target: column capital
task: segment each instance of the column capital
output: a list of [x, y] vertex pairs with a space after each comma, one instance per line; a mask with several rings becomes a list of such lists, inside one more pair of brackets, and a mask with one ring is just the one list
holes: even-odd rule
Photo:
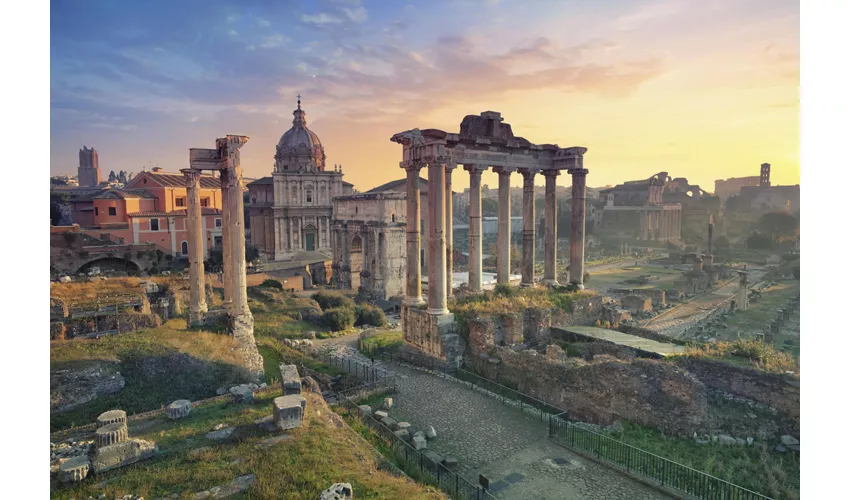
[[589, 172], [589, 170], [587, 169], [581, 168], [579, 169], [569, 169], [568, 172], [571, 176], [576, 177], [586, 177]]
[[409, 160], [400, 162], [400, 167], [409, 172], [413, 171], [418, 172], [427, 164], [422, 160], [416, 159], [414, 160]]
[[508, 175], [516, 171], [516, 167], [495, 166], [497, 167], [493, 167], [493, 171], [501, 175], [505, 174]]
[[202, 172], [200, 170], [190, 169], [182, 169], [181, 172], [183, 173], [187, 183], [187, 187], [190, 188], [196, 187], [199, 183]]
[[560, 175], [560, 170], [546, 169], [539, 172], [545, 177], [556, 177]]
[[530, 181], [533, 183], [534, 176], [539, 172], [537, 170], [522, 168], [521, 168], [517, 170], [523, 177], [525, 181]]
[[463, 169], [467, 171], [472, 175], [478, 175], [480, 176], [482, 172], [486, 171], [489, 167], [478, 164], [464, 164]]

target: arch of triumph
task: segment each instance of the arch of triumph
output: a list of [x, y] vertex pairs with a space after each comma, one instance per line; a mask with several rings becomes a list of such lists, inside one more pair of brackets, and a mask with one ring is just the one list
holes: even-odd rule
[[[447, 309], [447, 297], [451, 294], [452, 200], [452, 174], [459, 164], [470, 174], [469, 287], [470, 292], [481, 292], [482, 285], [481, 173], [490, 168], [499, 175], [499, 200], [497, 249], [497, 283], [509, 284], [510, 270], [510, 175], [516, 171], [523, 176], [522, 286], [533, 286], [535, 231], [534, 178], [539, 172], [545, 179], [544, 284], [556, 285], [557, 206], [556, 177], [565, 169], [572, 177], [572, 214], [570, 240], [570, 282], [582, 286], [584, 261], [586, 170], [583, 165], [584, 147], [561, 148], [552, 144], [533, 144], [523, 138], [514, 136], [511, 129], [498, 112], [486, 111], [479, 116], [469, 115], [462, 120], [459, 134], [435, 129], [414, 129], [395, 134], [390, 140], [403, 146], [403, 159], [399, 165], [407, 172], [407, 226], [406, 230], [407, 260], [405, 299], [402, 309], [402, 326], [406, 343], [429, 355], [454, 364], [459, 364], [463, 351], [453, 316]], [[429, 262], [427, 308], [421, 292], [419, 178], [421, 169], [428, 169], [427, 253]]]

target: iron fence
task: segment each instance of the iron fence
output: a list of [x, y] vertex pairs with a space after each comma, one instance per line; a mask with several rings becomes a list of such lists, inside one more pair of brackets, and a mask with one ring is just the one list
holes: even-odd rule
[[459, 368], [454, 377], [449, 377], [459, 383], [468, 384], [472, 389], [488, 393], [492, 396], [496, 397], [504, 404], [518, 408], [524, 412], [533, 414], [542, 421], [554, 415], [566, 415], [566, 412], [562, 409], [493, 381], [469, 371]]
[[394, 377], [394, 375], [372, 364], [368, 364], [357, 361], [348, 357], [319, 353], [314, 354], [323, 363], [337, 368], [354, 376], [366, 383], [373, 383], [385, 379]]
[[453, 470], [449, 470], [444, 464], [436, 462], [398, 436], [389, 428], [382, 423], [367, 415], [358, 407], [353, 398], [348, 397], [340, 392], [340, 400], [348, 415], [353, 415], [359, 417], [362, 423], [387, 445], [392, 456], [401, 467], [404, 472], [414, 477], [417, 481], [432, 484], [448, 494], [454, 499], [463, 500], [495, 500], [494, 496], [477, 485], [472, 483]]
[[560, 441], [570, 448], [590, 454], [627, 472], [645, 477], [665, 487], [677, 490], [699, 499], [710, 500], [771, 500], [768, 497], [657, 455], [650, 453], [617, 440], [576, 425], [566, 420], [564, 415], [552, 415], [549, 420], [549, 438]]

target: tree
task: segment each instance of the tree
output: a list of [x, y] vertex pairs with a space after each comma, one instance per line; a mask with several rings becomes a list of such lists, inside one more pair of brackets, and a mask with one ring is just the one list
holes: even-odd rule
[[115, 170], [111, 170], [108, 177], [108, 182], [110, 182], [111, 183], [116, 181], [116, 175], [114, 171]]
[[768, 235], [761, 233], [757, 232], [753, 232], [747, 239], [747, 247], [751, 249], [768, 249], [772, 248], [774, 244], [774, 240]]
[[125, 171], [121, 170], [118, 175], [118, 181], [122, 183], [126, 183], [128, 179], [127, 178], [127, 174]]
[[772, 212], [762, 215], [759, 219], [757, 225], [760, 231], [777, 243], [796, 238], [799, 232], [799, 220], [791, 214], [783, 212]]

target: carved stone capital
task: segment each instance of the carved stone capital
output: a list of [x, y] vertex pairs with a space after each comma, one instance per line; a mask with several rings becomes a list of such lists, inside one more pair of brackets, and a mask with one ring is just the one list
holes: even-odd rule
[[533, 184], [534, 177], [538, 172], [539, 171], [535, 170], [522, 168], [517, 170], [523, 177], [525, 181], [531, 181]]
[[550, 170], [546, 169], [548, 170], [542, 170], [540, 173], [545, 177], [556, 177], [560, 175], [560, 171], [558, 170]]
[[496, 166], [497, 167], [493, 167], [493, 171], [498, 174], [503, 175], [508, 175], [518, 170], [514, 167]]
[[586, 177], [590, 170], [582, 168], [578, 168], [576, 169], [570, 169], [569, 168], [568, 173], [574, 177]]
[[186, 187], [191, 189], [200, 187], [200, 183], [201, 171], [192, 169], [182, 169], [181, 171], [184, 175], [186, 183]]
[[404, 161], [400, 163], [401, 167], [405, 169], [406, 171], [410, 171], [419, 172], [422, 168], [426, 166], [426, 161], [419, 159], [416, 159], [408, 161]]

